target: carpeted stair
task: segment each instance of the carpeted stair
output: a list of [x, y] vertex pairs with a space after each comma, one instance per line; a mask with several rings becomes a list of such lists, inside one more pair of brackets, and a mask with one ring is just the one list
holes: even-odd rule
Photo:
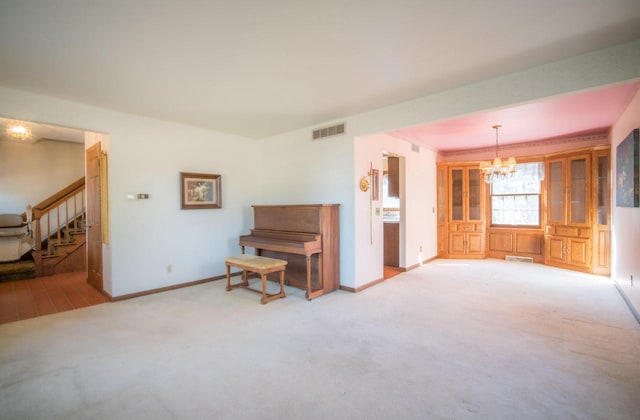
[[35, 264], [32, 258], [30, 256], [22, 260], [11, 262], [0, 263], [0, 281], [20, 280], [24, 279], [35, 278], [36, 274]]

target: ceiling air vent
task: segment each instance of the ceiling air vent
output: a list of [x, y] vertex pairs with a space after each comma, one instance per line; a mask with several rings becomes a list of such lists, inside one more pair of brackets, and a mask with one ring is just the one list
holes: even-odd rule
[[320, 128], [313, 130], [312, 135], [312, 140], [319, 140], [323, 138], [344, 134], [345, 132], [345, 123], [341, 123], [336, 125]]

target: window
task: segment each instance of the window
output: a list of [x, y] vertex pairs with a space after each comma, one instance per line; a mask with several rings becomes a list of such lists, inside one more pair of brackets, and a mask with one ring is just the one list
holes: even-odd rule
[[491, 225], [526, 226], [540, 226], [540, 209], [541, 181], [544, 177], [543, 162], [516, 164], [516, 172], [512, 178], [491, 183]]

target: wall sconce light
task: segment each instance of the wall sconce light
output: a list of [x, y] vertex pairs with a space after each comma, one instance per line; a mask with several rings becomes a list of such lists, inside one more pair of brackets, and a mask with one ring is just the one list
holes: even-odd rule
[[370, 185], [369, 176], [363, 176], [360, 181], [360, 187], [361, 191], [366, 192], [369, 190]]

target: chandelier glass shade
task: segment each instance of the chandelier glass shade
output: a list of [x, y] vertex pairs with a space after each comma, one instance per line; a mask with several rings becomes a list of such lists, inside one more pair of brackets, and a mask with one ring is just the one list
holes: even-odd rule
[[510, 157], [504, 161], [498, 156], [498, 130], [503, 126], [499, 125], [495, 125], [491, 128], [494, 128], [496, 132], [496, 157], [491, 161], [484, 161], [480, 162], [480, 169], [482, 172], [485, 183], [490, 183], [501, 180], [512, 178], [516, 171], [516, 165], [517, 163], [514, 157]]

